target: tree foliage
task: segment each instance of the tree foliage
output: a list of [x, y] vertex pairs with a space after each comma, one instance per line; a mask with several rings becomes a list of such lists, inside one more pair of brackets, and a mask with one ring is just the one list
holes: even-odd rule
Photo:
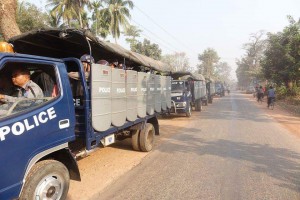
[[38, 29], [40, 28], [47, 27], [50, 21], [47, 14], [42, 12], [41, 12], [39, 8], [33, 4], [26, 2], [22, 2], [18, 4], [17, 15], [17, 22], [19, 27], [22, 33], [23, 32], [30, 31], [34, 29]]
[[136, 45], [138, 42], [137, 38], [141, 37], [140, 36], [141, 31], [142, 32], [138, 27], [131, 25], [127, 27], [124, 32], [124, 36], [126, 37], [126, 42], [130, 44], [130, 48], [133, 49]]
[[256, 80], [262, 79], [262, 74], [261, 59], [263, 58], [265, 49], [266, 49], [267, 42], [264, 38], [265, 34], [262, 30], [258, 32], [250, 35], [250, 37], [249, 42], [243, 45], [243, 49], [245, 50], [245, 54], [241, 58], [236, 61], [237, 67], [236, 73], [238, 80], [239, 85], [242, 86], [246, 87], [251, 81], [255, 79]]
[[216, 80], [217, 80], [228, 83], [231, 82], [230, 78], [231, 68], [228, 64], [227, 62], [220, 62], [216, 64], [214, 76]]
[[150, 40], [144, 39], [144, 41], [142, 42], [138, 41], [135, 45], [132, 46], [131, 50], [135, 52], [139, 53], [157, 60], [159, 60], [161, 59], [161, 55], [162, 51], [159, 47], [159, 45], [154, 43], [151, 44]]
[[174, 72], [179, 71], [188, 71], [192, 72], [194, 70], [190, 67], [189, 60], [186, 55], [186, 53], [182, 52], [177, 53], [177, 52], [173, 54], [169, 54], [162, 56], [162, 59], [161, 59], [164, 63], [169, 64], [167, 65], [171, 68], [169, 70]]
[[300, 32], [300, 20], [296, 21], [293, 18], [289, 17], [289, 25], [284, 28], [282, 32], [274, 33], [276, 34], [268, 33], [268, 44], [262, 64], [265, 77], [279, 84], [284, 83], [288, 88], [292, 88], [300, 78]]
[[214, 49], [210, 48], [209, 48], [205, 50], [204, 51], [203, 53], [198, 55], [198, 59], [200, 62], [200, 64], [198, 66], [198, 72], [202, 74], [207, 77], [214, 77], [215, 69], [216, 65], [219, 61], [220, 59], [217, 53]]
[[117, 40], [120, 36], [121, 31], [121, 27], [125, 29], [129, 24], [128, 19], [132, 18], [131, 17], [130, 13], [130, 9], [133, 9], [134, 5], [132, 1], [130, 0], [106, 0], [108, 7], [104, 8], [102, 12], [103, 12], [102, 16], [106, 22], [107, 21], [109, 24], [109, 29], [111, 34], [115, 40], [117, 44]]

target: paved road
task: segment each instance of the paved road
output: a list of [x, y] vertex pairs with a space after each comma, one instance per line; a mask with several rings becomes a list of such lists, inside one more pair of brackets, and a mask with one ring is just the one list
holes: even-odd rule
[[[275, 121], [266, 115], [262, 106], [257, 106], [255, 101], [251, 101], [245, 94], [233, 93], [217, 100], [200, 113], [195, 112], [184, 127], [177, 127], [176, 120], [186, 120], [182, 117], [165, 120], [160, 120], [164, 131], [171, 130], [177, 130], [177, 134], [167, 139], [145, 158], [140, 164], [117, 180], [99, 194], [95, 195], [92, 199], [100, 199], [109, 200], [113, 199], [120, 200], [128, 199], [132, 200], [151, 199], [225, 199], [231, 200], [276, 199], [289, 200], [300, 199], [300, 139], [289, 132]], [[168, 125], [170, 121], [174, 122]]]

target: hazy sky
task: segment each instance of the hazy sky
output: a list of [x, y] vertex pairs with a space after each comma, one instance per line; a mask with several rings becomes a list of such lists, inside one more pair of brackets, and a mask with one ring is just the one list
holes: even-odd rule
[[[287, 15], [291, 15], [297, 20], [300, 16], [300, 0], [201, 0], [187, 0], [183, 1], [175, 0], [132, 0], [136, 6], [132, 12], [132, 25], [138, 26], [143, 32], [142, 38], [147, 37], [151, 42], [158, 43], [162, 49], [164, 54], [178, 52], [186, 52], [192, 67], [198, 65], [198, 54], [203, 52], [208, 47], [213, 48], [216, 50], [222, 61], [226, 62], [233, 68], [232, 73], [234, 77], [236, 67], [235, 60], [243, 55], [242, 44], [248, 42], [250, 34], [263, 30], [267, 32], [277, 32], [282, 30], [284, 26], [288, 25]], [[45, 0], [27, 0], [34, 3], [39, 7], [45, 7]], [[121, 38], [119, 44], [129, 49], [129, 47]]]

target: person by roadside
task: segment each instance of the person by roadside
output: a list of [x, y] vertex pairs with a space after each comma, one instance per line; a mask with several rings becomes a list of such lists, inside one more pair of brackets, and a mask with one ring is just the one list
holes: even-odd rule
[[268, 99], [267, 104], [268, 108], [270, 104], [272, 99], [275, 100], [275, 91], [273, 87], [274, 86], [270, 86], [268, 91], [267, 94]]
[[258, 100], [263, 99], [264, 92], [263, 91], [262, 87], [261, 85], [258, 89], [257, 94], [257, 101], [260, 101]]

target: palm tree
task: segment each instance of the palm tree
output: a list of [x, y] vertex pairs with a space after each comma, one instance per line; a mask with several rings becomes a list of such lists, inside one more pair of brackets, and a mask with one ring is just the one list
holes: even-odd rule
[[140, 32], [141, 34], [142, 30], [138, 29], [138, 27], [131, 25], [130, 25], [125, 29], [124, 34], [124, 36], [128, 37], [124, 40], [129, 43], [131, 48], [133, 48], [134, 44], [135, 46], [137, 42], [138, 42], [136, 38], [140, 37]]
[[95, 33], [96, 37], [98, 35], [99, 23], [98, 23], [100, 15], [101, 15], [100, 10], [101, 7], [103, 7], [102, 2], [101, 0], [99, 1], [94, 1], [91, 5], [93, 10], [92, 19], [93, 21], [94, 19], [95, 25]]
[[112, 35], [115, 39], [116, 44], [117, 42], [117, 38], [121, 37], [120, 36], [120, 27], [121, 25], [124, 29], [125, 28], [129, 25], [128, 21], [131, 17], [129, 9], [133, 9], [134, 5], [132, 1], [130, 0], [106, 0], [105, 2], [107, 3], [108, 7], [104, 9], [103, 10], [103, 14], [104, 20], [105, 20], [109, 21], [110, 27], [110, 31]]
[[10, 38], [20, 34], [21, 32], [16, 21], [17, 5], [17, 1], [13, 0], [7, 0], [5, 1], [1, 0], [0, 3], [1, 3], [0, 16], [0, 28], [2, 36], [5, 40], [8, 40]]
[[[85, 15], [88, 13], [85, 13], [84, 8], [86, 5], [90, 8], [91, 8], [91, 4], [90, 0], [78, 0], [74, 1], [74, 6], [78, 17], [79, 23], [81, 28], [84, 28], [83, 17], [83, 15]], [[85, 18], [87, 17], [85, 16], [84, 16]]]
[[51, 15], [54, 16], [61, 16], [63, 20], [63, 23], [67, 22], [66, 23], [69, 27], [71, 23], [70, 23], [72, 19], [74, 19], [76, 15], [76, 11], [75, 7], [74, 2], [73, 0], [48, 0], [48, 2], [47, 7], [51, 7], [52, 8], [50, 12]]

